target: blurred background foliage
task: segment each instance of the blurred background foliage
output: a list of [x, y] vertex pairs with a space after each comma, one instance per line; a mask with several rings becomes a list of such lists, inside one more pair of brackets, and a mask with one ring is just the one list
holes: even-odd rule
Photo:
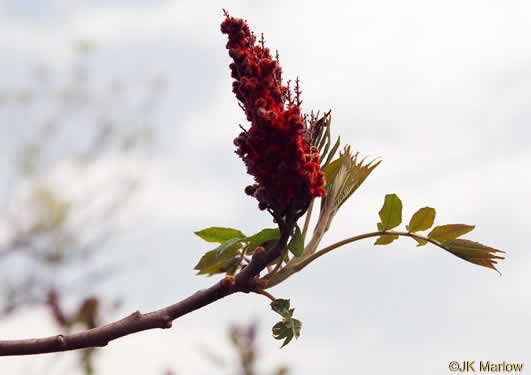
[[[134, 153], [149, 153], [153, 151], [155, 127], [149, 119], [164, 91], [164, 81], [160, 78], [147, 79], [142, 84], [142, 97], [137, 92], [127, 95], [133, 84], [118, 81], [102, 82], [91, 70], [91, 59], [96, 47], [91, 41], [79, 41], [74, 44], [75, 57], [69, 77], [54, 76], [52, 66], [27, 67], [33, 74], [30, 85], [17, 88], [2, 88], [2, 138], [9, 139], [11, 129], [17, 128], [17, 137], [10, 139], [10, 153], [4, 156], [7, 160], [0, 209], [1, 240], [0, 259], [2, 269], [2, 296], [0, 313], [5, 316], [23, 305], [43, 302], [48, 289], [53, 286], [65, 291], [61, 270], [81, 264], [78, 285], [85, 284], [86, 278], [94, 280], [94, 272], [98, 272], [98, 280], [102, 269], [97, 270], [90, 266], [90, 258], [103, 249], [113, 234], [121, 210], [133, 199], [142, 177], [138, 169], [133, 173], [108, 166], [105, 175], [94, 175], [94, 166], [118, 158], [130, 158], [134, 163]], [[106, 269], [102, 274], [111, 275], [111, 269]], [[16, 267], [9, 266], [16, 261]]]
[[[150, 120], [165, 90], [165, 81], [160, 77], [149, 77], [136, 82], [104, 81], [92, 72], [91, 61], [97, 51], [96, 44], [86, 39], [73, 43], [74, 58], [69, 75], [54, 74], [54, 67], [42, 65], [27, 67], [30, 80], [21, 76], [20, 87], [0, 87], [1, 136], [9, 145], [3, 156], [6, 160], [0, 201], [0, 319], [7, 319], [19, 309], [26, 306], [48, 304], [54, 319], [62, 330], [94, 328], [101, 320], [101, 304], [110, 312], [118, 307], [120, 295], [109, 301], [100, 301], [100, 297], [92, 295], [95, 284], [111, 278], [123, 266], [95, 260], [99, 254], [108, 250], [111, 238], [124, 228], [120, 226], [120, 214], [141, 191], [142, 174], [140, 169], [134, 168], [135, 156], [141, 153], [144, 158], [154, 151], [156, 127]], [[81, 352], [80, 364], [86, 374], [93, 373], [92, 356], [94, 349]], [[105, 173], [94, 173], [95, 166], [100, 168], [110, 160], [118, 160], [122, 162], [104, 166]], [[135, 170], [121, 170], [124, 160], [129, 160]], [[74, 311], [71, 315], [64, 312], [65, 299], [67, 309]]]
[[[231, 363], [213, 350], [205, 346], [202, 347], [202, 352], [206, 358], [218, 368], [229, 370], [232, 373], [242, 375], [259, 375], [258, 364], [262, 358], [261, 353], [256, 340], [259, 327], [258, 322], [254, 321], [245, 325], [241, 324], [235, 324], [229, 327], [228, 336], [232, 348], [236, 355], [236, 359], [235, 363]], [[273, 371], [270, 375], [288, 375], [290, 372], [287, 366], [279, 365]]]

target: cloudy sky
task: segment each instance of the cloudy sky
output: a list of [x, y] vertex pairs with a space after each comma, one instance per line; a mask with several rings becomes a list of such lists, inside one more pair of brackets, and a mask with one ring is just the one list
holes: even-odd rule
[[[531, 364], [529, 341], [531, 334], [531, 255], [526, 244], [530, 211], [531, 115], [531, 3], [523, 1], [332, 1], [210, 2], [176, 1], [26, 1], [0, 0], [0, 90], [23, 85], [32, 66], [45, 63], [61, 76], [73, 62], [72, 41], [90, 39], [97, 45], [92, 64], [97, 76], [134, 82], [150, 75], [163, 75], [167, 82], [167, 92], [153, 116], [158, 125], [156, 153], [147, 159], [101, 161], [95, 168], [104, 172], [117, 164], [142, 171], [142, 192], [125, 217], [127, 232], [119, 234], [109, 250], [109, 256], [128, 265], [112, 282], [94, 288], [94, 292], [125, 297], [125, 305], [119, 316], [139, 308], [143, 313], [172, 303], [216, 281], [195, 275], [192, 269], [201, 254], [210, 249], [192, 233], [209, 225], [237, 227], [250, 234], [273, 224], [242, 191], [251, 180], [233, 151], [232, 140], [246, 121], [232, 94], [224, 36], [219, 31], [222, 6], [235, 16], [246, 18], [256, 34], [263, 32], [269, 48], [278, 50], [285, 77], [302, 79], [303, 111], [332, 109], [332, 131], [361, 154], [382, 158], [382, 163], [340, 212], [322, 245], [374, 229], [386, 193], [396, 193], [404, 202], [404, 219], [426, 205], [437, 208], [437, 224], [458, 223], [475, 224], [477, 229], [466, 237], [507, 251], [507, 259], [498, 266], [503, 275], [468, 263], [432, 247], [418, 247], [406, 238], [386, 247], [374, 247], [370, 240], [339, 248], [271, 292], [277, 297], [290, 298], [304, 326], [301, 339], [281, 351], [269, 331], [277, 319], [262, 296], [235, 295], [174, 322], [174, 329], [133, 335], [114, 342], [100, 354], [97, 364], [100, 373], [161, 374], [166, 367], [183, 374], [226, 374], [230, 371], [214, 367], [200, 354], [203, 346], [231, 356], [226, 335], [228, 324], [260, 320], [261, 369], [268, 371], [279, 364], [288, 364], [295, 374], [319, 374], [325, 371], [361, 374], [447, 374], [450, 361], [504, 361]], [[30, 309], [0, 323], [1, 338], [50, 335], [57, 330], [43, 311]], [[11, 374], [43, 371], [50, 368], [58, 374], [73, 372], [75, 357], [42, 356], [0, 359], [0, 367]], [[12, 126], [11, 112], [2, 114], [0, 143], [7, 154], [12, 139], [21, 140], [28, 132]], [[5, 158], [0, 165], [5, 170], [9, 168]]]

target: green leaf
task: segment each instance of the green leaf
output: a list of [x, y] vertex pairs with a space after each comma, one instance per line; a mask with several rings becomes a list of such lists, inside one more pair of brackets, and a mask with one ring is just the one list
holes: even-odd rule
[[246, 238], [233, 238], [225, 242], [216, 249], [216, 257], [219, 258], [225, 251], [229, 249], [235, 244], [240, 242]]
[[198, 270], [198, 275], [204, 274], [208, 274], [209, 276], [220, 273], [224, 273], [233, 274], [235, 271], [240, 259], [239, 258], [241, 245], [240, 243], [236, 243], [224, 251], [220, 257], [216, 257], [217, 249], [209, 251], [203, 255], [198, 263], [193, 269]]
[[442, 245], [451, 253], [469, 262], [498, 271], [494, 265], [497, 264], [496, 259], [503, 259], [505, 258], [494, 254], [496, 253], [503, 253], [505, 252], [473, 241], [462, 239], [451, 239], [442, 242]]
[[294, 256], [298, 257], [302, 255], [304, 248], [304, 239], [302, 235], [301, 231], [298, 225], [296, 225], [295, 231], [293, 236], [292, 239], [288, 245], [289, 250]]
[[198, 236], [208, 242], [217, 242], [221, 244], [227, 241], [236, 237], [246, 237], [241, 231], [231, 228], [215, 227], [211, 227], [200, 231], [194, 232]]
[[433, 225], [436, 213], [435, 209], [430, 207], [425, 207], [418, 210], [412, 217], [408, 226], [408, 230], [411, 234], [419, 231], [423, 231], [429, 229]]
[[245, 239], [249, 242], [247, 253], [251, 254], [258, 246], [270, 241], [277, 240], [280, 238], [280, 232], [278, 228], [274, 229], [267, 228], [262, 230], [259, 232]]
[[287, 327], [285, 323], [283, 322], [278, 322], [278, 323], [274, 325], [272, 329], [273, 337], [278, 340], [280, 340], [285, 339], [281, 347], [282, 348], [288, 344], [293, 338], [293, 330]]
[[288, 344], [294, 337], [298, 339], [302, 327], [302, 323], [296, 319], [290, 319], [285, 322], [279, 322], [273, 326], [272, 332], [275, 339], [280, 340], [285, 339], [281, 347], [282, 348]]
[[396, 194], [387, 194], [385, 198], [384, 204], [382, 208], [379, 212], [380, 217], [382, 226], [384, 230], [389, 230], [394, 228], [401, 224], [402, 220], [402, 203]]
[[344, 160], [345, 156], [342, 156], [337, 159], [333, 161], [323, 170], [325, 177], [326, 185], [324, 186], [328, 189], [331, 186], [333, 181], [337, 174]]
[[300, 334], [302, 326], [302, 322], [297, 319], [292, 319], [287, 323], [291, 323], [291, 329], [292, 327], [294, 337], [297, 339], [300, 337]]
[[426, 245], [427, 243], [427, 241], [415, 238], [415, 239], [417, 242], [418, 243], [416, 247], [420, 247]]
[[447, 224], [449, 225], [437, 226], [428, 234], [428, 238], [435, 240], [440, 242], [448, 240], [455, 239], [463, 235], [472, 231], [476, 226], [472, 226], [463, 224]]
[[374, 244], [375, 245], [386, 245], [391, 243], [395, 240], [399, 238], [399, 236], [397, 235], [383, 235], [379, 237], [378, 237]]
[[290, 306], [290, 300], [286, 299], [276, 299], [275, 301], [270, 304], [271, 308], [276, 312], [282, 316], [284, 317], [288, 314]]

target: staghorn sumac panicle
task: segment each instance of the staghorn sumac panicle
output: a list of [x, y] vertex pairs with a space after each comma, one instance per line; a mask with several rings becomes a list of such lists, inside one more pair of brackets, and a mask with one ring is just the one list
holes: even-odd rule
[[326, 194], [324, 189], [325, 179], [319, 163], [320, 159], [318, 148], [311, 146], [307, 137], [306, 125], [301, 115], [298, 88], [296, 92], [297, 101], [293, 101], [288, 87], [283, 86], [281, 71], [277, 58], [272, 58], [269, 49], [264, 46], [263, 38], [257, 46], [256, 38], [244, 20], [227, 16], [221, 25], [221, 31], [228, 35], [228, 42], [226, 46], [233, 61], [230, 65], [233, 79], [233, 91], [245, 112], [247, 119], [251, 124], [250, 128], [242, 132], [234, 141], [237, 148], [236, 152], [243, 160], [247, 167], [247, 172], [255, 178], [256, 184], [246, 187], [245, 192], [259, 200], [259, 209], [269, 209], [282, 218], [288, 210], [304, 210], [314, 197], [320, 197]]

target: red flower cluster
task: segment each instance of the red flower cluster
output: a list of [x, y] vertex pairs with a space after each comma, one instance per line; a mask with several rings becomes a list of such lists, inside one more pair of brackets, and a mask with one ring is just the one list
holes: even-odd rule
[[255, 45], [256, 38], [244, 20], [227, 16], [221, 25], [221, 32], [227, 34], [229, 39], [226, 46], [233, 61], [230, 66], [234, 80], [232, 89], [251, 123], [250, 129], [241, 133], [234, 142], [237, 147], [236, 152], [246, 164], [248, 173], [255, 177], [256, 184], [246, 187], [246, 193], [255, 197], [259, 202], [259, 209], [269, 209], [282, 217], [290, 210], [305, 209], [313, 197], [324, 196], [324, 174], [320, 169], [318, 148], [311, 146], [305, 136], [306, 127], [300, 112], [299, 90], [296, 91], [297, 99], [296, 103], [292, 100], [290, 90], [282, 85], [281, 72], [277, 58], [273, 59], [268, 48], [264, 46], [263, 37], [260, 45]]

